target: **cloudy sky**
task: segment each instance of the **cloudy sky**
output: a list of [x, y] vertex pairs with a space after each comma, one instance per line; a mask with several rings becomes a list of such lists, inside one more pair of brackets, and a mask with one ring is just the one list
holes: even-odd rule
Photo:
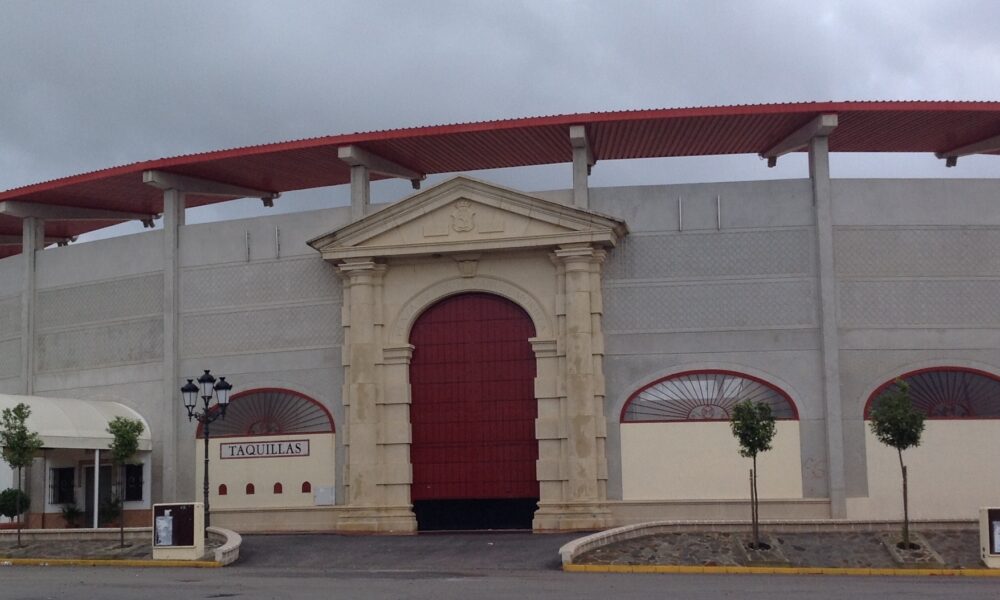
[[[96, 1], [0, 0], [0, 190], [150, 158], [338, 133], [490, 119], [609, 110], [800, 101], [853, 100], [1000, 100], [1000, 2], [993, 0], [788, 0], [594, 1], [543, 0], [251, 1]], [[755, 156], [599, 162], [591, 179], [593, 186], [806, 176], [805, 160], [797, 155], [768, 170]], [[930, 156], [834, 156], [833, 176], [970, 177], [1000, 175], [1000, 157], [971, 157], [952, 170]], [[477, 174], [525, 190], [566, 188], [571, 184], [568, 164]], [[306, 209], [347, 202], [345, 188], [286, 194], [274, 210]], [[190, 211], [189, 221], [210, 220], [260, 212], [258, 200]], [[388, 200], [408, 192], [404, 182], [377, 182], [372, 188], [375, 199]]]

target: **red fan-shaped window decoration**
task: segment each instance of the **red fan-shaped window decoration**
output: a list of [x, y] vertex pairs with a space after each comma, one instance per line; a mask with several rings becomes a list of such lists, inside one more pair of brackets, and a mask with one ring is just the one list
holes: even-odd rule
[[[252, 390], [233, 395], [227, 408], [225, 418], [214, 422], [211, 427], [212, 437], [221, 437], [323, 433], [334, 433], [334, 423], [330, 412], [319, 402], [302, 394], [290, 390], [269, 388]], [[197, 435], [199, 439], [203, 435], [200, 424]]]
[[255, 494], [255, 487], [253, 483], [247, 483], [246, 486], [245, 491], [246, 495], [251, 495]]
[[228, 494], [228, 489], [226, 484], [220, 484], [218, 488], [218, 495], [220, 496], [224, 496]]
[[276, 482], [273, 487], [273, 493], [276, 494], [282, 494], [283, 492], [283, 488], [281, 483], [280, 482]]
[[308, 481], [306, 481], [302, 483], [301, 490], [302, 493], [311, 493], [311, 483]]
[[[921, 370], [905, 374], [897, 378], [908, 384], [910, 397], [914, 407], [931, 419], [994, 418], [1000, 418], [1000, 377], [981, 371], [957, 367], [941, 367]], [[883, 383], [870, 397], [865, 407], [864, 416], [868, 420], [872, 408], [883, 394], [898, 387], [896, 379]]]
[[715, 371], [693, 371], [676, 374], [652, 383], [633, 394], [622, 410], [621, 422], [668, 422], [729, 420], [734, 404], [747, 400], [769, 404], [775, 418], [782, 420], [798, 420], [798, 414], [795, 405], [787, 394], [770, 384], [745, 374], [719, 370]]

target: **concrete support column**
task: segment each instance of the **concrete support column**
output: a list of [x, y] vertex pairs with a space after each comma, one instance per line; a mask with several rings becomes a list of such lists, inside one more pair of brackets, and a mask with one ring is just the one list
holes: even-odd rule
[[581, 125], [570, 126], [570, 138], [573, 149], [573, 199], [575, 208], [589, 209], [589, 184], [588, 180], [591, 168], [594, 163], [593, 155], [590, 148], [585, 127]]
[[562, 469], [563, 483], [561, 500], [554, 504], [542, 501], [535, 520], [535, 528], [585, 529], [605, 527], [611, 517], [606, 504], [607, 465], [604, 453], [606, 426], [603, 414], [603, 379], [601, 355], [603, 344], [600, 321], [599, 281], [604, 252], [585, 244], [566, 246], [555, 251], [555, 259], [561, 270], [563, 317], [562, 324], [564, 396], [559, 418], [563, 426]]
[[[398, 428], [409, 426], [407, 398], [400, 401], [397, 389], [387, 401], [384, 388], [382, 329], [382, 282], [386, 267], [368, 258], [347, 260], [339, 265], [339, 272], [345, 280], [342, 321], [345, 327], [343, 399], [346, 425], [343, 429], [345, 454], [344, 478], [346, 505], [337, 527], [345, 531], [374, 532], [403, 532], [416, 530], [416, 522], [409, 504], [409, 432], [401, 433]], [[408, 363], [406, 352], [398, 353], [391, 361], [395, 368]]]
[[834, 263], [832, 196], [829, 163], [828, 136], [816, 136], [809, 141], [809, 166], [817, 228], [819, 293], [820, 299], [820, 321], [822, 337], [823, 384], [826, 430], [826, 446], [829, 494], [832, 518], [847, 518], [845, 485], [842, 404], [840, 391], [839, 338], [837, 316], [837, 294]]
[[[177, 468], [177, 454], [179, 429], [177, 423], [183, 413], [179, 398], [180, 380], [179, 365], [180, 299], [179, 291], [180, 265], [179, 254], [181, 229], [185, 222], [185, 194], [175, 189], [166, 189], [163, 194], [163, 353], [162, 394], [160, 410], [160, 431], [154, 432], [154, 440], [159, 437], [159, 444], [154, 443], [153, 468], [159, 467], [160, 477], [153, 479], [153, 497], [159, 501], [170, 502], [180, 500], [179, 494], [184, 490], [193, 492], [194, 481], [180, 482], [181, 470]], [[154, 489], [159, 479], [160, 490]]]
[[96, 530], [99, 526], [99, 513], [100, 501], [99, 497], [100, 483], [100, 449], [94, 449], [94, 466], [93, 495], [93, 504], [94, 508], [92, 518], [92, 527]]
[[36, 293], [36, 252], [44, 248], [44, 221], [34, 217], [24, 217], [22, 221], [22, 241], [23, 275], [21, 306], [21, 369], [22, 387], [25, 395], [32, 395], [34, 391], [34, 362], [35, 356], [34, 345], [34, 336]]
[[370, 175], [369, 168], [364, 165], [353, 165], [351, 168], [351, 215], [352, 221], [357, 221], [365, 217], [369, 210], [370, 202]]

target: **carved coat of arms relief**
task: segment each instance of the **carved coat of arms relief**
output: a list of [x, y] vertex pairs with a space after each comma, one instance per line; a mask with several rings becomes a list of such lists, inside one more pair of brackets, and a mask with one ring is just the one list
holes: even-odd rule
[[451, 213], [452, 227], [454, 231], [459, 233], [472, 231], [475, 227], [475, 217], [476, 213], [472, 208], [471, 203], [467, 200], [460, 200], [455, 203], [455, 206]]

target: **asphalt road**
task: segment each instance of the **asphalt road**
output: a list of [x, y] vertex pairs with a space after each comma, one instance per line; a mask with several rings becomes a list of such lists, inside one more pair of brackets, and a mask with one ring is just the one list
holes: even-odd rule
[[403, 537], [285, 536], [254, 536], [246, 538], [244, 557], [237, 565], [222, 569], [143, 569], [31, 567], [0, 567], [0, 600], [77, 599], [144, 600], [233, 598], [244, 600], [274, 598], [373, 599], [426, 598], [435, 600], [462, 599], [546, 598], [576, 600], [583, 598], [666, 598], [705, 599], [730, 598], [770, 600], [812, 598], [823, 599], [952, 598], [997, 600], [1000, 596], [1000, 580], [967, 578], [723, 575], [647, 575], [562, 573], [551, 551], [572, 535], [479, 534]]

